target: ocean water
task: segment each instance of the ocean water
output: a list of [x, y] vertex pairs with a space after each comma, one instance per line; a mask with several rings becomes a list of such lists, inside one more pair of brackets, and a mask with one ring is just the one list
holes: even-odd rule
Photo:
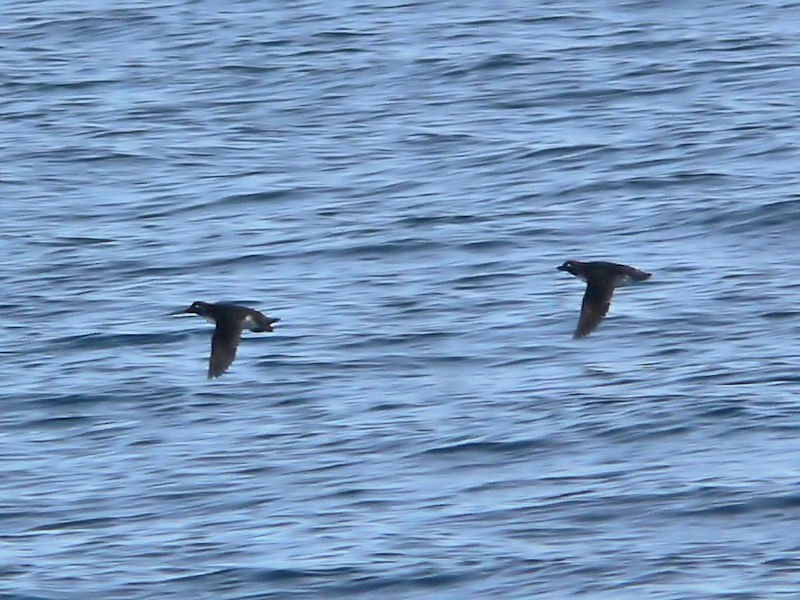
[[[800, 590], [800, 308], [797, 258], [800, 254], [800, 47], [798, 2], [520, 2], [282, 2], [10, 0], [0, 23], [0, 197], [0, 375], [0, 597], [19, 600], [189, 598], [796, 598]], [[204, 378], [212, 327], [200, 319], [167, 315], [197, 300], [239, 300], [282, 319], [274, 334], [245, 334], [232, 370], [212, 383]], [[652, 280], [617, 292], [608, 318], [590, 338], [572, 340], [584, 285], [554, 268], [567, 258], [623, 261], [653, 273]]]

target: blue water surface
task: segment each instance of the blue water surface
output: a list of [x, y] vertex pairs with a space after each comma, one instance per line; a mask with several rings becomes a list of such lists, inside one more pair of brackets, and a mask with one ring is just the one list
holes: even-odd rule
[[[504, 598], [796, 598], [800, 587], [800, 380], [799, 309], [800, 172], [800, 3], [780, 0], [723, 3], [605, 2], [282, 2], [183, 0], [96, 2], [10, 0], [0, 23], [0, 195], [0, 375], [0, 536], [0, 595], [5, 599]], [[203, 321], [168, 316], [196, 300], [238, 300], [281, 319], [274, 334], [245, 334], [231, 371], [211, 383], [204, 378], [212, 327]], [[610, 315], [591, 337], [572, 340], [584, 284], [554, 269], [567, 258], [615, 260], [653, 272], [652, 280], [616, 293]]]

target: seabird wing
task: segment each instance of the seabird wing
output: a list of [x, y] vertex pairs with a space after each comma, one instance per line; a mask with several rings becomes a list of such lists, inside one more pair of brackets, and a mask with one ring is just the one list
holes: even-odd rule
[[209, 379], [218, 377], [224, 373], [230, 366], [235, 359], [238, 345], [241, 337], [242, 329], [241, 322], [228, 319], [219, 319], [212, 337], [211, 348], [211, 353], [209, 361], [208, 374]]
[[576, 338], [585, 337], [595, 330], [601, 321], [606, 315], [609, 309], [610, 303], [614, 291], [614, 287], [609, 281], [599, 281], [590, 280], [587, 285], [583, 300], [578, 324], [574, 336]]

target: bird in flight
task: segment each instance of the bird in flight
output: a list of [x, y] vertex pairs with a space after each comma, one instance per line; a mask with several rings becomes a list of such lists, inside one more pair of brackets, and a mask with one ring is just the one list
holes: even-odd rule
[[651, 274], [626, 265], [603, 261], [583, 262], [572, 260], [567, 260], [556, 269], [567, 272], [585, 281], [587, 285], [583, 300], [578, 324], [574, 334], [575, 338], [585, 337], [595, 330], [607, 313], [615, 288], [635, 282], [640, 282], [650, 278]]
[[230, 366], [234, 360], [243, 330], [247, 329], [254, 332], [273, 332], [272, 325], [280, 320], [276, 318], [271, 318], [254, 309], [231, 303], [209, 303], [201, 301], [195, 301], [188, 308], [173, 314], [195, 314], [203, 317], [216, 325], [212, 338], [208, 370], [208, 378], [212, 379], [221, 376]]

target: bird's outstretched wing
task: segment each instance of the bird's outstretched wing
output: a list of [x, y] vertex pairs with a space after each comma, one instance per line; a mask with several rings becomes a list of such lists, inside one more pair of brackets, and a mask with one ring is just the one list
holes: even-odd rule
[[589, 281], [583, 298], [579, 321], [573, 337], [577, 338], [585, 337], [595, 329], [606, 315], [609, 309], [610, 303], [614, 290], [614, 285], [608, 281]]
[[208, 374], [209, 379], [218, 377], [224, 373], [230, 366], [235, 359], [238, 345], [241, 337], [242, 329], [241, 322], [222, 318], [224, 319], [218, 319], [211, 343], [211, 353], [209, 361]]

